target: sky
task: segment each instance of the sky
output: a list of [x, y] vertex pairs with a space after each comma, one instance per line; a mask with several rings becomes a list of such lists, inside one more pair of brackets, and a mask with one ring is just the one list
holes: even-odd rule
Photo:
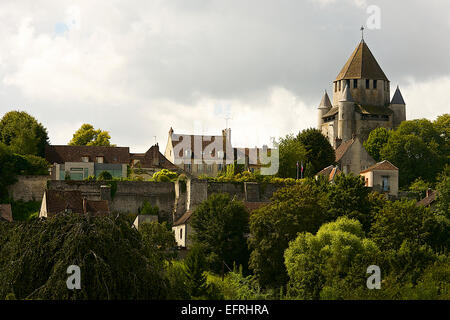
[[[315, 126], [317, 121], [317, 108], [325, 89], [331, 94], [333, 81], [361, 39], [360, 26], [365, 25], [364, 39], [391, 82], [391, 96], [398, 84], [406, 102], [407, 119], [426, 118], [433, 120], [439, 115], [450, 112], [450, 63], [450, 0], [399, 0], [395, 1], [355, 0], [109, 0], [84, 1], [24, 0], [20, 1], [0, 0], [0, 116], [11, 110], [27, 111], [47, 128], [51, 144], [67, 144], [76, 130], [85, 122], [111, 133], [111, 142], [119, 146], [129, 146], [132, 152], [145, 152], [156, 140], [164, 153], [170, 127], [178, 134], [220, 134], [227, 124], [231, 129], [232, 145], [238, 147], [271, 146], [271, 140]], [[380, 9], [374, 20], [373, 6]]]

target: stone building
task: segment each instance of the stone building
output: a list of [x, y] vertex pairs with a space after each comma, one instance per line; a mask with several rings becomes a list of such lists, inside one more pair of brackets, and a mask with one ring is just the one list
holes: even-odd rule
[[369, 49], [363, 39], [348, 60], [336, 78], [333, 82], [333, 98], [331, 102], [326, 91], [319, 106], [318, 119], [318, 127], [329, 140], [331, 144], [335, 146], [341, 142], [351, 139], [353, 135], [359, 136], [364, 142], [371, 130], [380, 127], [384, 127], [388, 129], [395, 129], [402, 121], [406, 120], [406, 108], [404, 100], [398, 86], [393, 97], [390, 101], [390, 82]]
[[364, 177], [366, 187], [371, 187], [375, 191], [388, 194], [392, 196], [398, 196], [398, 177], [399, 169], [387, 160], [384, 160], [360, 172], [360, 176]]
[[[351, 172], [357, 174], [376, 162], [367, 156], [362, 144], [373, 129], [380, 127], [391, 129], [397, 128], [401, 122], [406, 120], [406, 106], [398, 86], [391, 100], [390, 97], [390, 82], [363, 39], [356, 48], [336, 78], [333, 82], [333, 96], [331, 101], [326, 90], [318, 107], [318, 128], [328, 139], [332, 146], [336, 149], [336, 153], [345, 154], [337, 160], [343, 173]], [[346, 146], [340, 151], [340, 145], [345, 145], [348, 141], [352, 141], [350, 149]], [[338, 162], [346, 160], [345, 164]]]

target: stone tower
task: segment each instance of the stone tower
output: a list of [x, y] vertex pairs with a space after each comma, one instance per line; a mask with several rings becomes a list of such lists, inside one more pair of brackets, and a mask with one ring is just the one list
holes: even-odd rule
[[364, 40], [361, 40], [333, 82], [333, 96], [331, 104], [326, 91], [318, 108], [318, 127], [336, 149], [341, 143], [358, 136], [362, 141], [366, 140], [370, 131], [378, 127], [384, 127], [388, 129], [395, 129], [402, 121], [406, 120], [406, 106], [399, 89], [395, 92], [394, 97], [390, 101], [390, 82]]

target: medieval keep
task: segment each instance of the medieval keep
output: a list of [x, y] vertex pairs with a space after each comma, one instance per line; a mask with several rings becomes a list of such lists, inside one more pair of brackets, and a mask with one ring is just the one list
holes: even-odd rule
[[401, 122], [406, 120], [406, 106], [398, 86], [390, 101], [390, 82], [363, 39], [352, 54], [333, 82], [333, 96], [331, 101], [326, 90], [318, 108], [318, 128], [329, 140], [331, 144], [336, 150], [336, 161], [344, 173], [352, 172], [357, 174], [376, 163], [363, 147], [362, 142], [366, 140], [370, 132], [375, 128], [382, 127], [389, 129], [396, 129]]

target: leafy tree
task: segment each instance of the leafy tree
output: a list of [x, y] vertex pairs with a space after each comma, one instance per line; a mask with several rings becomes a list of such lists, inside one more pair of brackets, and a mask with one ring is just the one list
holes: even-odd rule
[[324, 198], [321, 188], [311, 181], [310, 183], [299, 184], [281, 189], [274, 194], [270, 204], [253, 212], [250, 218], [250, 230], [249, 247], [252, 251], [250, 257], [250, 267], [254, 272], [262, 286], [277, 288], [287, 283], [287, 277], [283, 255], [290, 241], [294, 239], [299, 232], [316, 232], [321, 225], [330, 218], [323, 202]]
[[437, 213], [449, 219], [450, 219], [450, 165], [446, 165], [446, 166], [438, 178], [438, 183], [436, 184], [437, 196], [437, 200], [436, 209]]
[[[19, 299], [56, 299], [60, 300], [75, 299], [103, 300], [110, 299], [164, 299], [167, 295], [164, 272], [161, 261], [152, 259], [153, 255], [145, 255], [139, 232], [131, 228], [130, 224], [120, 216], [114, 217], [97, 217], [73, 213], [75, 214], [61, 214], [45, 220], [38, 219], [9, 226], [6, 230], [1, 226], [0, 245], [0, 300], [11, 292]], [[78, 265], [81, 270], [81, 290], [67, 290], [66, 281], [68, 276], [66, 272], [69, 265]], [[7, 232], [5, 237], [2, 232]]]
[[398, 167], [401, 174], [399, 176], [399, 183], [401, 187], [407, 186], [420, 176], [424, 181], [434, 182], [438, 173], [442, 170], [449, 156], [444, 138], [436, 127], [428, 120], [422, 118], [417, 120], [405, 121], [401, 123], [397, 130], [393, 132], [388, 141], [380, 151], [381, 158], [388, 160]]
[[305, 177], [312, 177], [318, 172], [324, 168], [335, 163], [335, 152], [333, 148], [326, 137], [322, 134], [320, 130], [310, 128], [304, 130], [298, 134], [296, 138], [304, 148], [306, 152], [306, 156], [305, 163], [306, 161]]
[[159, 213], [159, 208], [156, 206], [152, 206], [148, 201], [144, 201], [144, 202], [141, 209], [139, 213], [143, 215], [158, 215]]
[[174, 255], [169, 251], [176, 246], [176, 243], [174, 233], [166, 223], [151, 222], [142, 224], [139, 228], [139, 232], [141, 233], [143, 246], [149, 256], [153, 254], [157, 258], [161, 261], [168, 259]]
[[419, 177], [410, 185], [409, 190], [412, 191], [417, 192], [420, 196], [420, 198], [423, 198], [425, 195], [427, 190], [430, 189], [431, 185], [431, 183], [425, 181], [421, 178]]
[[301, 233], [289, 246], [285, 253], [285, 262], [289, 277], [288, 295], [303, 299], [317, 299], [321, 297], [327, 299], [342, 299], [342, 287], [348, 288], [347, 290], [365, 286], [367, 277], [366, 270], [369, 265], [377, 265], [380, 258], [380, 251], [374, 242], [365, 238], [361, 224], [356, 220], [342, 217], [337, 220], [323, 225], [318, 231], [316, 235], [309, 233]]
[[196, 208], [191, 217], [191, 224], [194, 230], [193, 239], [194, 243], [204, 246], [206, 259], [211, 269], [216, 272], [222, 271], [223, 261], [230, 267], [233, 263], [242, 264], [246, 269], [248, 260], [248, 251], [245, 236], [248, 231], [248, 214], [242, 202], [231, 199], [228, 194], [213, 194]]
[[178, 173], [170, 171], [171, 170], [165, 169], [163, 169], [159, 171], [154, 173], [152, 179], [153, 181], [162, 182], [167, 182], [174, 181], [177, 179], [178, 175]]
[[45, 147], [49, 142], [47, 131], [47, 129], [33, 117], [27, 113], [22, 111], [13, 111], [6, 113], [0, 121], [0, 142], [8, 146], [13, 153], [21, 154], [24, 155], [29, 154], [44, 157], [45, 155]]
[[367, 140], [363, 143], [364, 147], [371, 156], [378, 162], [382, 160], [380, 153], [381, 149], [386, 145], [389, 139], [390, 135], [390, 131], [382, 126], [371, 131], [369, 135]]
[[400, 201], [390, 202], [375, 215], [371, 230], [371, 237], [381, 249], [386, 250], [393, 249], [398, 250], [405, 239], [415, 243], [422, 245], [427, 243], [431, 244], [430, 241], [433, 235], [433, 226], [436, 221], [436, 217], [429, 209], [422, 206], [417, 206], [415, 201], [402, 200]]
[[198, 298], [207, 295], [207, 286], [205, 270], [206, 268], [206, 264], [205, 253], [203, 249], [200, 245], [194, 245], [189, 252], [184, 261], [185, 265], [186, 286], [191, 297], [196, 297]]
[[100, 129], [95, 130], [91, 124], [83, 124], [74, 134], [72, 139], [69, 143], [69, 145], [88, 146], [115, 146], [110, 144], [110, 140], [111, 138], [108, 131], [103, 131]]
[[292, 135], [288, 135], [284, 138], [281, 138], [279, 142], [279, 167], [278, 176], [285, 178], [297, 178], [297, 162], [305, 161], [307, 152], [304, 146], [300, 142], [297, 138]]

